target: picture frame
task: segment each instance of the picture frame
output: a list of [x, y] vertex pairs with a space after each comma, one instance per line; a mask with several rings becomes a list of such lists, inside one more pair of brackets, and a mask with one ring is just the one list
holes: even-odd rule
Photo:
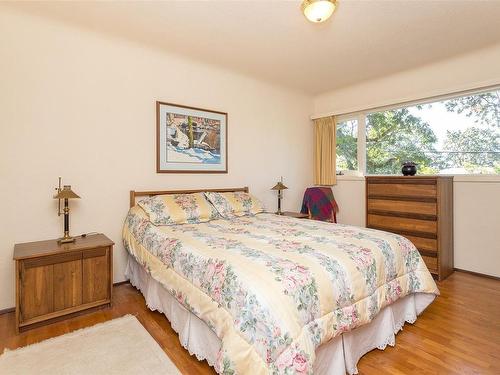
[[156, 173], [228, 173], [227, 136], [228, 114], [224, 112], [164, 102], [156, 101]]

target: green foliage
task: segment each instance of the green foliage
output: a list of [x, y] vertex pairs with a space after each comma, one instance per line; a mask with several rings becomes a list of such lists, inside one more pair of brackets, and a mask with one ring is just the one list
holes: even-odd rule
[[451, 152], [444, 157], [443, 163], [445, 168], [460, 166], [472, 173], [484, 173], [491, 169], [490, 173], [496, 168], [500, 168], [500, 153], [491, 150], [500, 151], [500, 138], [496, 129], [471, 127], [461, 131], [447, 131], [446, 139], [444, 145], [444, 149]]
[[[442, 150], [436, 150], [437, 138], [430, 125], [407, 108], [373, 113], [367, 116], [367, 174], [400, 174], [402, 163], [409, 160], [418, 164], [419, 174], [435, 174], [444, 169], [451, 168], [463, 168], [470, 173], [500, 173], [500, 91], [494, 91], [445, 101], [435, 104], [444, 106], [447, 111], [465, 115], [473, 120], [476, 125], [462, 130], [447, 131]], [[337, 124], [337, 168], [342, 169], [357, 169], [357, 128], [355, 120]], [[414, 106], [417, 110], [425, 110], [426, 106]], [[442, 124], [448, 127], [454, 124]]]
[[432, 154], [435, 150], [434, 146], [437, 141], [437, 138], [429, 124], [418, 117], [411, 114], [407, 108], [374, 113], [367, 116], [367, 174], [400, 174], [402, 164], [409, 160], [417, 163], [421, 171], [427, 169], [430, 171], [434, 171]]
[[[494, 91], [450, 100], [444, 103], [447, 110], [453, 112], [460, 114], [464, 113], [468, 117], [473, 118], [475, 122], [478, 126], [468, 128], [462, 131], [447, 131], [447, 136], [444, 145], [444, 149], [451, 152], [447, 154], [443, 161], [445, 167], [460, 166], [464, 168], [470, 173], [500, 173], [500, 91]], [[456, 152], [461, 150], [461, 154]]]
[[448, 111], [460, 114], [464, 113], [468, 117], [474, 118], [474, 121], [482, 125], [500, 127], [500, 90], [449, 100], [445, 102], [445, 106]]
[[357, 121], [347, 121], [337, 124], [336, 135], [337, 168], [341, 170], [357, 170]]

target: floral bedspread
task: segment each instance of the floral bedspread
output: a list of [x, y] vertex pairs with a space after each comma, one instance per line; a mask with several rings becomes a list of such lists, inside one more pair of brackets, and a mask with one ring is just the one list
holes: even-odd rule
[[222, 343], [216, 366], [217, 372], [227, 374], [312, 374], [316, 348], [334, 337], [371, 321], [382, 308], [398, 299], [414, 292], [439, 293], [435, 283], [414, 245], [402, 236], [375, 230], [265, 214], [202, 223], [167, 226], [156, 226], [151, 223], [142, 209], [136, 206], [129, 211], [123, 230], [124, 248], [158, 281], [177, 298], [179, 302], [205, 322], [217, 334]]

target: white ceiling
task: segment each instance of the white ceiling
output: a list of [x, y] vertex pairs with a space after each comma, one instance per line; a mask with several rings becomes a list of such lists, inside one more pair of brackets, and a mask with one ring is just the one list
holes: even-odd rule
[[324, 24], [313, 24], [306, 21], [300, 10], [300, 1], [196, 1], [78, 2], [56, 2], [18, 3], [10, 5], [32, 12], [53, 17], [98, 31], [107, 32], [254, 76], [259, 78], [314, 94], [408, 69], [500, 42], [500, 1], [456, 0], [439, 1], [433, 0], [365, 1], [341, 0], [332, 18]]

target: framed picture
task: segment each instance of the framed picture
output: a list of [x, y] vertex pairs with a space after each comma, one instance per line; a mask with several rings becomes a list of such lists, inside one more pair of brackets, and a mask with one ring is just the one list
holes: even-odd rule
[[157, 173], [227, 173], [227, 113], [167, 103], [161, 102], [156, 102], [157, 118]]

